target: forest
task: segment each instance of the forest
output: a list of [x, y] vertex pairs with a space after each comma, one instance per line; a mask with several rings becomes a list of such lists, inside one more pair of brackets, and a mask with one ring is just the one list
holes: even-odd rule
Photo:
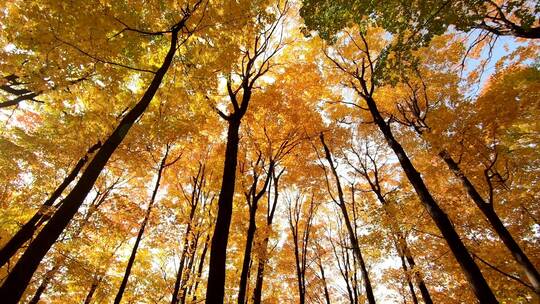
[[0, 304], [45, 303], [295, 304], [540, 303], [540, 2], [531, 0], [0, 0]]

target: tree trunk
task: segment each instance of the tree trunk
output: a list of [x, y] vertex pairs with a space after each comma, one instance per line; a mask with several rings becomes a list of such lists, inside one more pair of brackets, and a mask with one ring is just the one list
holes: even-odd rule
[[29, 304], [38, 304], [40, 299], [42, 295], [45, 291], [56, 274], [60, 269], [64, 259], [63, 258], [55, 264], [52, 269], [48, 271], [39, 286], [31, 299], [28, 303]]
[[69, 223], [81, 205], [111, 156], [127, 134], [131, 127], [144, 112], [153, 98], [161, 83], [163, 78], [171, 64], [177, 46], [178, 32], [184, 25], [173, 27], [170, 47], [162, 65], [155, 74], [153, 80], [140, 100], [126, 115], [96, 154], [73, 189], [61, 202], [59, 208], [45, 226], [30, 244], [0, 288], [0, 296], [6, 304], [16, 304], [20, 299], [32, 276], [43, 258]]
[[253, 244], [256, 228], [256, 218], [257, 202], [253, 200], [253, 204], [250, 208], [249, 220], [249, 224], [247, 234], [242, 268], [239, 288], [238, 299], [238, 304], [245, 304], [246, 300], [246, 294], [247, 284], [249, 272], [251, 261], [251, 255]]
[[207, 252], [208, 246], [210, 239], [209, 235], [207, 235], [201, 256], [200, 261], [198, 266], [197, 277], [193, 291], [192, 303], [197, 303], [197, 291], [200, 280], [202, 276], [202, 272], [204, 267], [204, 263]]
[[211, 247], [210, 255], [209, 274], [206, 295], [206, 304], [220, 304], [224, 303], [225, 282], [226, 268], [226, 254], [233, 204], [233, 200], [235, 185], [239, 137], [240, 119], [235, 117], [228, 121], [229, 125], [228, 128], [227, 141], [221, 190], [218, 200], [218, 212]]
[[145, 216], [142, 222], [128, 262], [126, 268], [123, 279], [120, 286], [115, 298], [114, 304], [119, 304], [121, 301], [126, 288], [133, 265], [135, 260], [139, 245], [150, 217], [153, 206], [157, 193], [159, 189], [161, 179], [163, 171], [165, 167], [165, 163], [168, 155], [168, 147], [164, 156], [161, 161], [158, 169], [156, 182], [146, 211]]
[[35, 232], [41, 225], [45, 221], [51, 216], [46, 212], [54, 203], [71, 182], [75, 179], [88, 160], [90, 154], [96, 151], [101, 145], [99, 142], [94, 145], [87, 151], [86, 155], [79, 160], [69, 174], [65, 178], [62, 183], [58, 186], [48, 199], [43, 203], [40, 209], [34, 215], [31, 219], [26, 222], [4, 246], [0, 250], [0, 267], [4, 266], [27, 241], [31, 239]]
[[[402, 260], [405, 258], [409, 264], [410, 268], [414, 272], [415, 280], [421, 292], [421, 294], [425, 304], [433, 304], [431, 296], [420, 273], [415, 270], [416, 266], [413, 256], [409, 249], [407, 241], [399, 227], [395, 216], [390, 208], [389, 203], [383, 195], [380, 189], [380, 185], [374, 183], [370, 180], [367, 180], [372, 190], [376, 195], [378, 200], [381, 204], [386, 215], [390, 220], [391, 229], [395, 237], [396, 249]], [[414, 302], [415, 301], [416, 295], [413, 288], [411, 290]], [[406, 280], [410, 280], [410, 276], [408, 276]], [[406, 265], [402, 265], [406, 268]]]
[[96, 276], [93, 281], [89, 291], [86, 297], [85, 298], [84, 304], [90, 304], [96, 291], [98, 286], [101, 281], [101, 278], [97, 278]]
[[297, 283], [299, 294], [299, 304], [304, 304], [305, 302], [305, 288], [304, 275], [305, 275], [304, 271], [305, 270], [300, 267], [301, 263], [299, 253], [300, 249], [298, 247], [298, 241], [296, 237], [295, 238], [294, 242], [295, 246], [295, 257], [297, 276]]
[[262, 292], [264, 276], [264, 272], [265, 266], [267, 262], [267, 247], [269, 240], [267, 237], [263, 240], [263, 251], [262, 255], [259, 259], [258, 263], [257, 272], [256, 282], [254, 290], [253, 299], [253, 304], [260, 304], [262, 299]]
[[388, 144], [396, 155], [407, 177], [414, 188], [418, 196], [444, 237], [466, 277], [474, 293], [481, 303], [498, 303], [498, 302], [482, 274], [479, 268], [472, 258], [464, 244], [455, 230], [449, 218], [434, 199], [428, 189], [419, 173], [416, 169], [400, 144], [394, 137], [390, 127], [384, 120], [379, 111], [374, 100], [370, 96], [366, 96], [365, 100], [375, 123], [383, 134]]
[[329, 291], [327, 285], [324, 269], [322, 265], [322, 262], [319, 261], [318, 265], [321, 273], [321, 279], [323, 283], [324, 293], [326, 304], [330, 304], [330, 298]]
[[403, 253], [398, 249], [398, 251], [402, 266], [407, 283], [408, 286], [411, 294], [412, 299], [414, 304], [418, 304], [418, 301], [410, 275], [408, 269]]
[[362, 255], [356, 235], [350, 220], [344, 198], [343, 191], [339, 178], [339, 176], [334, 165], [331, 153], [329, 149], [324, 140], [323, 133], [320, 133], [320, 139], [322, 144], [325, 151], [325, 156], [330, 166], [333, 175], [336, 181], [336, 185], [338, 193], [338, 197], [339, 201], [337, 203], [342, 213], [346, 226], [349, 236], [350, 241], [353, 248], [354, 253], [359, 263], [361, 268], [362, 278], [364, 282], [367, 299], [369, 304], [376, 304], [374, 295], [373, 290], [365, 262]]
[[540, 295], [540, 275], [539, 273], [527, 256], [506, 228], [499, 217], [496, 213], [492, 204], [485, 201], [475, 187], [461, 170], [461, 169], [451, 156], [448, 151], [444, 150], [437, 154], [442, 158], [449, 168], [462, 183], [468, 194], [473, 201], [485, 216], [492, 227], [503, 242], [522, 269], [531, 283], [536, 293]]
[[191, 278], [193, 273], [195, 273], [194, 265], [196, 256], [195, 256], [199, 238], [200, 237], [200, 233], [199, 231], [196, 235], [195, 239], [190, 246], [189, 261], [187, 269], [188, 269], [188, 276], [182, 278], [181, 293], [182, 295], [180, 299], [180, 304], [185, 304], [186, 302], [187, 295], [191, 286], [188, 286], [187, 283]]
[[[277, 206], [279, 194], [279, 180], [281, 175], [283, 171], [276, 175], [276, 166], [274, 165], [268, 173], [272, 177], [268, 182], [268, 188], [267, 213], [267, 227], [269, 228], [272, 226], [274, 215], [275, 210]], [[260, 304], [262, 300], [262, 293], [264, 278], [264, 274], [265, 266], [268, 261], [268, 249], [269, 237], [265, 236], [263, 240], [262, 249], [262, 253], [259, 258], [255, 288], [254, 287], [253, 302], [255, 304]], [[273, 188], [274, 192], [273, 199], [273, 203], [271, 203], [270, 190], [272, 182], [274, 180]]]
[[[189, 236], [191, 233], [192, 227], [192, 223], [195, 213], [196, 209], [196, 205], [192, 204], [190, 211], [189, 218], [183, 238], [183, 245], [182, 252], [178, 269], [174, 288], [172, 296], [171, 304], [178, 304], [179, 300], [178, 295], [180, 289], [185, 282], [183, 282], [183, 276], [185, 261], [187, 257], [188, 250], [189, 244]], [[192, 195], [195, 195], [195, 189]]]

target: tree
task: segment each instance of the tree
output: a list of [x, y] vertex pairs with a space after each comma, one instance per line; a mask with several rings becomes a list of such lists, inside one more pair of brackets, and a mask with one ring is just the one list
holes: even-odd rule
[[[235, 186], [240, 124], [242, 119], [247, 111], [256, 82], [272, 68], [271, 60], [282, 48], [282, 34], [279, 28], [286, 13], [288, 3], [283, 9], [278, 2], [274, 17], [267, 23], [262, 12], [254, 25], [258, 32], [248, 38], [247, 44], [240, 50], [241, 58], [238, 68], [239, 84], [233, 89], [233, 79], [231, 73], [227, 77], [226, 83], [228, 97], [232, 108], [228, 115], [216, 108], [217, 113], [228, 123], [227, 140], [227, 145], [225, 154], [222, 185], [218, 201], [218, 212], [212, 242], [210, 254], [210, 266], [206, 298], [206, 303], [222, 303], [224, 295], [225, 269], [228, 235], [232, 213], [232, 206]], [[271, 39], [278, 39], [277, 43]]]
[[157, 70], [153, 79], [146, 92], [135, 106], [125, 116], [114, 131], [98, 151], [73, 189], [60, 204], [62, 205], [55, 213], [29, 246], [1, 287], [0, 292], [9, 303], [15, 303], [20, 299], [25, 287], [30, 280], [32, 275], [43, 257], [67, 225], [81, 204], [110, 157], [126, 135], [134, 122], [142, 115], [158, 89], [161, 82], [172, 62], [173, 58], [176, 53], [179, 33], [183, 28], [191, 15], [192, 10], [196, 9], [200, 2], [192, 8], [188, 8], [187, 12], [182, 19], [167, 31], [172, 35], [169, 49], [161, 67]]
[[[324, 156], [329, 165], [333, 178], [334, 178], [337, 191], [337, 198], [332, 193], [330, 186], [328, 176], [327, 179], [327, 185], [329, 193], [333, 200], [340, 208], [349, 236], [350, 243], [353, 249], [355, 256], [359, 263], [362, 274], [362, 278], [364, 282], [368, 301], [371, 304], [376, 303], [371, 282], [365, 261], [362, 255], [357, 237], [351, 221], [345, 200], [343, 190], [339, 176], [337, 172], [337, 166], [334, 162], [331, 152], [325, 141], [323, 132], [321, 132], [319, 137], [324, 150]], [[325, 170], [325, 176], [326, 174], [326, 168]]]
[[400, 143], [396, 139], [392, 131], [390, 124], [382, 115], [375, 99], [375, 91], [381, 80], [378, 75], [382, 68], [380, 64], [386, 64], [384, 60], [387, 55], [386, 51], [379, 54], [383, 56], [372, 56], [372, 50], [364, 33], [359, 30], [358, 37], [353, 37], [350, 33], [347, 37], [352, 41], [347, 45], [352, 48], [352, 56], [362, 56], [356, 59], [352, 58], [348, 59], [337, 49], [338, 59], [326, 54], [330, 61], [347, 77], [351, 87], [365, 103], [365, 106], [354, 104], [359, 108], [369, 112], [374, 123], [383, 135], [389, 146], [395, 153], [409, 181], [412, 185], [421, 201], [440, 230], [461, 267], [469, 282], [473, 291], [480, 301], [497, 303], [493, 293], [472, 257], [453, 227], [449, 218], [432, 196], [419, 172], [418, 172]]

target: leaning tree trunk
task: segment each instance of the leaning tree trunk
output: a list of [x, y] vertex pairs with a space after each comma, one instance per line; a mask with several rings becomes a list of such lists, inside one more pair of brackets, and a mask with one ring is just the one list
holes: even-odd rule
[[201, 256], [198, 267], [197, 274], [194, 287], [192, 291], [193, 295], [192, 299], [192, 303], [197, 303], [197, 290], [201, 279], [204, 266], [204, 262], [207, 254], [207, 251], [210, 240], [209, 234], [207, 234], [207, 235], [201, 255]]
[[254, 201], [249, 213], [249, 224], [247, 232], [245, 249], [241, 274], [238, 297], [238, 304], [244, 304], [246, 301], [246, 297], [247, 283], [249, 274], [249, 270], [251, 263], [251, 255], [256, 228], [256, 217], [257, 203], [258, 202]]
[[485, 201], [472, 183], [463, 172], [459, 166], [450, 155], [448, 151], [444, 150], [438, 154], [444, 161], [448, 167], [461, 182], [463, 186], [472, 200], [485, 216], [492, 227], [503, 242], [522, 269], [531, 283], [536, 293], [540, 295], [540, 275], [528, 257], [521, 248], [504, 225], [494, 209], [493, 205], [490, 203]]
[[[375, 193], [378, 200], [381, 204], [384, 212], [390, 220], [390, 227], [394, 235], [396, 248], [403, 262], [406, 259], [411, 269], [414, 273], [415, 280], [420, 291], [425, 304], [433, 304], [433, 301], [425, 283], [419, 271], [416, 271], [416, 264], [410, 250], [406, 239], [397, 223], [396, 217], [390, 208], [389, 203], [382, 193], [381, 188], [376, 179], [375, 183], [368, 179], [368, 182], [373, 192]], [[411, 288], [412, 297], [414, 302], [417, 303], [416, 295], [414, 292], [414, 288]], [[407, 279], [410, 282], [410, 277], [406, 271]], [[406, 264], [402, 264], [404, 269], [407, 267]]]
[[227, 143], [226, 148], [221, 189], [218, 200], [218, 212], [213, 236], [211, 245], [208, 284], [207, 282], [206, 304], [220, 304], [224, 303], [224, 298], [225, 286], [224, 286], [226, 271], [226, 253], [228, 238], [233, 206], [233, 200], [235, 185], [238, 149], [239, 139], [240, 117], [235, 117], [228, 121]]
[[95, 277], [85, 299], [84, 304], [90, 304], [92, 300], [96, 290], [100, 283], [103, 278], [104, 277]]
[[[418, 300], [411, 278], [411, 276], [408, 269], [405, 258], [402, 252], [401, 252], [398, 247], [398, 252], [401, 262], [402, 267], [407, 283], [409, 289], [411, 294], [412, 299], [414, 304], [418, 304]], [[397, 243], [396, 246], [397, 248]]]
[[98, 143], [89, 148], [85, 156], [81, 158], [59, 186], [55, 190], [51, 195], [42, 205], [40, 209], [34, 215], [31, 219], [26, 222], [4, 246], [0, 250], [0, 267], [4, 266], [27, 241], [31, 239], [35, 232], [50, 216], [47, 211], [60, 196], [67, 187], [77, 176], [88, 160], [89, 156], [98, 149], [99, 149], [102, 143]]
[[432, 196], [419, 173], [414, 166], [403, 148], [395, 138], [389, 125], [385, 122], [378, 109], [374, 99], [370, 96], [365, 96], [365, 100], [376, 125], [383, 134], [388, 144], [397, 156], [401, 166], [421, 201], [424, 205], [445, 239], [466, 277], [475, 295], [481, 303], [498, 303], [498, 302], [482, 274], [478, 266], [474, 261], [464, 244], [455, 230], [450, 220], [447, 215], [441, 208]]
[[180, 24], [173, 28], [170, 47], [162, 65], [155, 74], [153, 80], [140, 100], [126, 115], [96, 154], [73, 189], [61, 202], [59, 208], [45, 226], [30, 244], [0, 288], [0, 296], [6, 304], [16, 304], [20, 299], [32, 276], [43, 258], [69, 223], [78, 210], [111, 156], [123, 140], [134, 123], [144, 112], [153, 98], [172, 62], [177, 46], [178, 32], [184, 25]]
[[338, 194], [338, 199], [337, 203], [342, 213], [346, 226], [353, 251], [359, 263], [361, 268], [362, 278], [363, 279], [368, 303], [372, 304], [376, 303], [371, 283], [365, 262], [362, 255], [357, 238], [349, 217], [340, 180], [334, 164], [330, 150], [324, 140], [324, 136], [321, 132], [320, 139], [322, 144], [325, 152], [325, 156], [330, 166], [331, 171], [333, 176], [336, 181], [336, 185]]
[[121, 301], [127, 285], [131, 271], [133, 265], [135, 260], [139, 245], [150, 217], [151, 213], [160, 184], [161, 179], [163, 171], [165, 167], [165, 163], [168, 155], [168, 147], [164, 156], [161, 161], [158, 169], [156, 182], [146, 211], [145, 216], [142, 222], [135, 242], [125, 271], [124, 276], [114, 301], [114, 304], [119, 304]]
[[57, 262], [53, 267], [52, 269], [48, 271], [39, 286], [36, 290], [34, 294], [28, 303], [29, 304], [38, 304], [43, 294], [55, 276], [61, 268], [64, 259], [61, 259], [63, 260]]
[[188, 253], [189, 241], [192, 228], [192, 222], [195, 212], [196, 207], [193, 204], [190, 211], [189, 220], [183, 238], [183, 246], [179, 266], [177, 273], [176, 279], [172, 296], [171, 304], [178, 304], [179, 300], [178, 296], [181, 286], [183, 284], [183, 277], [185, 261]]

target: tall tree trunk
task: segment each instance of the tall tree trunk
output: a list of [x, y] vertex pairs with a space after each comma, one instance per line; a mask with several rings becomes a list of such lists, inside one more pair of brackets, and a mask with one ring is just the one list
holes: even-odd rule
[[[268, 173], [272, 178], [268, 180], [267, 213], [267, 222], [266, 224], [268, 229], [272, 226], [274, 215], [275, 210], [277, 206], [279, 194], [279, 180], [284, 169], [280, 173], [276, 174], [276, 166], [274, 165]], [[262, 253], [259, 258], [257, 270], [256, 282], [253, 294], [253, 304], [260, 304], [262, 300], [262, 293], [265, 270], [265, 266], [268, 261], [268, 249], [269, 237], [270, 236], [266, 235], [263, 240], [262, 249]], [[273, 182], [273, 191], [274, 193], [272, 201], [271, 199], [270, 190], [272, 187], [272, 180]]]
[[[396, 249], [402, 260], [406, 259], [411, 269], [414, 273], [415, 279], [425, 304], [433, 304], [432, 298], [422, 277], [419, 271], [416, 271], [416, 264], [408, 246], [408, 243], [399, 226], [395, 215], [392, 211], [388, 202], [382, 192], [378, 176], [372, 181], [366, 171], [364, 176], [365, 176], [370, 186], [371, 190], [375, 193], [378, 200], [381, 204], [385, 214], [390, 220], [390, 227], [395, 238], [395, 243]], [[413, 287], [411, 290], [413, 301], [417, 302]], [[410, 276], [408, 275], [406, 280], [410, 281]], [[405, 270], [406, 266], [407, 265], [402, 264]]]
[[485, 201], [472, 183], [451, 156], [448, 151], [444, 150], [438, 154], [444, 161], [448, 167], [461, 182], [463, 186], [472, 200], [485, 216], [492, 227], [503, 242], [522, 269], [533, 287], [536, 293], [540, 295], [540, 275], [538, 271], [504, 225], [499, 217], [495, 212], [493, 204]]
[[304, 279], [305, 271], [301, 266], [300, 254], [300, 250], [298, 246], [298, 241], [297, 237], [294, 237], [295, 261], [296, 265], [297, 279], [297, 284], [299, 295], [299, 304], [304, 304], [305, 302], [305, 283]]
[[325, 300], [326, 300], [326, 304], [331, 304], [330, 299], [329, 291], [328, 288], [325, 274], [323, 266], [321, 261], [319, 259], [319, 263], [318, 264], [321, 275], [321, 279], [323, 284]]
[[349, 236], [353, 251], [357, 258], [361, 268], [362, 278], [364, 282], [366, 294], [368, 301], [368, 303], [372, 304], [376, 303], [371, 283], [365, 262], [362, 255], [357, 238], [349, 217], [340, 180], [334, 164], [330, 150], [324, 140], [324, 136], [321, 132], [320, 139], [322, 144], [325, 152], [325, 156], [330, 166], [331, 171], [333, 176], [336, 181], [336, 185], [338, 194], [338, 199], [337, 203], [342, 213], [346, 226]]
[[[390, 127], [385, 121], [381, 115], [373, 98], [369, 95], [364, 97], [375, 123], [383, 134], [388, 144], [396, 155], [406, 175], [416, 192], [418, 196], [439, 229], [464, 273], [474, 293], [481, 303], [498, 303], [498, 302], [482, 274], [478, 266], [474, 261], [464, 244], [455, 230], [449, 218], [432, 196], [419, 173], [414, 166], [399, 142], [395, 139]], [[365, 87], [365, 82], [361, 84]]]
[[[254, 287], [253, 302], [255, 304], [260, 304], [262, 299], [262, 291], [264, 275], [264, 271], [266, 262], [266, 258], [260, 258], [258, 262], [258, 263], [255, 288]], [[265, 239], [266, 243], [269, 242], [267, 241], [269, 240]]]
[[[187, 224], [185, 232], [183, 238], [183, 243], [182, 252], [178, 269], [175, 283], [172, 296], [171, 304], [178, 304], [179, 300], [178, 296], [180, 289], [185, 283], [183, 280], [184, 267], [188, 252], [188, 249], [190, 245], [189, 239], [192, 229], [192, 223], [195, 213], [197, 204], [193, 204], [194, 199], [192, 196], [192, 203], [189, 216], [189, 221]], [[192, 195], [195, 195], [196, 191], [194, 188]], [[196, 183], [194, 186], [196, 187]]]
[[256, 282], [253, 294], [253, 304], [260, 304], [262, 299], [262, 294], [264, 275], [265, 266], [267, 262], [267, 248], [269, 240], [269, 238], [265, 237], [262, 244], [263, 248], [262, 247], [263, 252], [261, 257], [259, 258], [258, 265], [257, 269]]
[[96, 290], [100, 283], [102, 279], [102, 277], [95, 277], [85, 299], [84, 304], [90, 304], [92, 300]]
[[198, 286], [202, 276], [202, 272], [204, 268], [204, 263], [207, 252], [208, 247], [210, 240], [210, 236], [208, 233], [207, 235], [199, 263], [197, 274], [197, 276], [193, 290], [192, 304], [193, 303], [197, 303], [197, 292]]
[[169, 150], [168, 146], [164, 155], [159, 165], [156, 181], [144, 218], [139, 229], [138, 234], [125, 270], [124, 276], [117, 293], [113, 304], [119, 304], [121, 301], [127, 285], [131, 271], [133, 265], [135, 260], [139, 245], [150, 217], [151, 213], [159, 188], [162, 175], [165, 165]]
[[186, 302], [187, 295], [191, 286], [188, 286], [188, 281], [191, 280], [193, 273], [195, 273], [195, 268], [194, 270], [195, 264], [196, 252], [200, 235], [200, 231], [196, 235], [195, 239], [191, 245], [190, 246], [189, 261], [187, 269], [188, 269], [188, 276], [186, 276], [182, 281], [181, 292], [180, 304], [185, 304]]
[[61, 201], [59, 208], [28, 247], [0, 288], [0, 296], [6, 304], [16, 304], [20, 299], [32, 276], [43, 258], [72, 219], [88, 194], [110, 157], [123, 140], [134, 123], [144, 112], [158, 90], [164, 76], [171, 65], [177, 46], [178, 32], [184, 25], [186, 17], [180, 23], [173, 27], [170, 47], [162, 65], [155, 74], [153, 80], [140, 100], [126, 115], [96, 154], [83, 173], [81, 177], [70, 193]]
[[48, 271], [31, 299], [28, 303], [29, 304], [38, 304], [41, 297], [53, 279], [56, 274], [60, 270], [64, 260], [63, 257], [61, 260], [56, 262], [52, 269]]
[[221, 189], [218, 200], [218, 212], [212, 241], [210, 254], [209, 273], [206, 295], [206, 304], [220, 304], [224, 303], [225, 282], [226, 268], [226, 252], [233, 205], [233, 200], [235, 185], [237, 161], [239, 138], [240, 118], [233, 117], [228, 123], [227, 143], [226, 148]]
[[[259, 175], [256, 171], [255, 167], [253, 169], [253, 182], [249, 190], [246, 194], [246, 198], [249, 208], [249, 221], [246, 239], [246, 243], [244, 253], [238, 297], [238, 304], [245, 304], [247, 301], [246, 296], [252, 261], [252, 251], [255, 234], [257, 229], [256, 222], [256, 216], [260, 199], [263, 197], [269, 184], [272, 174], [274, 171], [274, 161], [271, 159], [269, 166], [262, 188], [258, 192], [257, 190]], [[261, 159], [261, 152], [255, 166], [258, 165]]]
[[34, 215], [31, 219], [26, 222], [4, 246], [0, 250], [0, 267], [4, 266], [27, 241], [31, 239], [35, 232], [41, 225], [45, 221], [50, 217], [48, 210], [60, 196], [67, 187], [77, 176], [86, 163], [90, 155], [94, 152], [102, 145], [99, 141], [98, 143], [89, 148], [85, 156], [80, 159], [79, 160], [71, 171], [51, 195], [42, 205], [40, 209]]
[[242, 269], [241, 274], [238, 297], [238, 304], [245, 304], [246, 300], [246, 296], [247, 284], [251, 262], [251, 255], [256, 228], [256, 218], [257, 202], [253, 202], [253, 206], [251, 208], [250, 206], [249, 223], [246, 239], [246, 243], [244, 253]]
[[[398, 253], [401, 261], [402, 267], [411, 295], [414, 304], [418, 304], [418, 301], [411, 278], [403, 253], [398, 249]], [[397, 243], [396, 246], [397, 248]]]
[[[103, 194], [98, 194], [89, 205], [88, 211], [78, 224], [78, 226], [73, 232], [71, 238], [74, 239], [78, 238], [89, 221], [93, 214], [106, 199], [112, 189], [113, 185], [106, 190]], [[37, 304], [48, 286], [62, 267], [67, 257], [66, 255], [62, 255], [56, 260], [54, 265], [52, 269], [47, 272], [40, 285], [32, 298], [29, 303]]]

